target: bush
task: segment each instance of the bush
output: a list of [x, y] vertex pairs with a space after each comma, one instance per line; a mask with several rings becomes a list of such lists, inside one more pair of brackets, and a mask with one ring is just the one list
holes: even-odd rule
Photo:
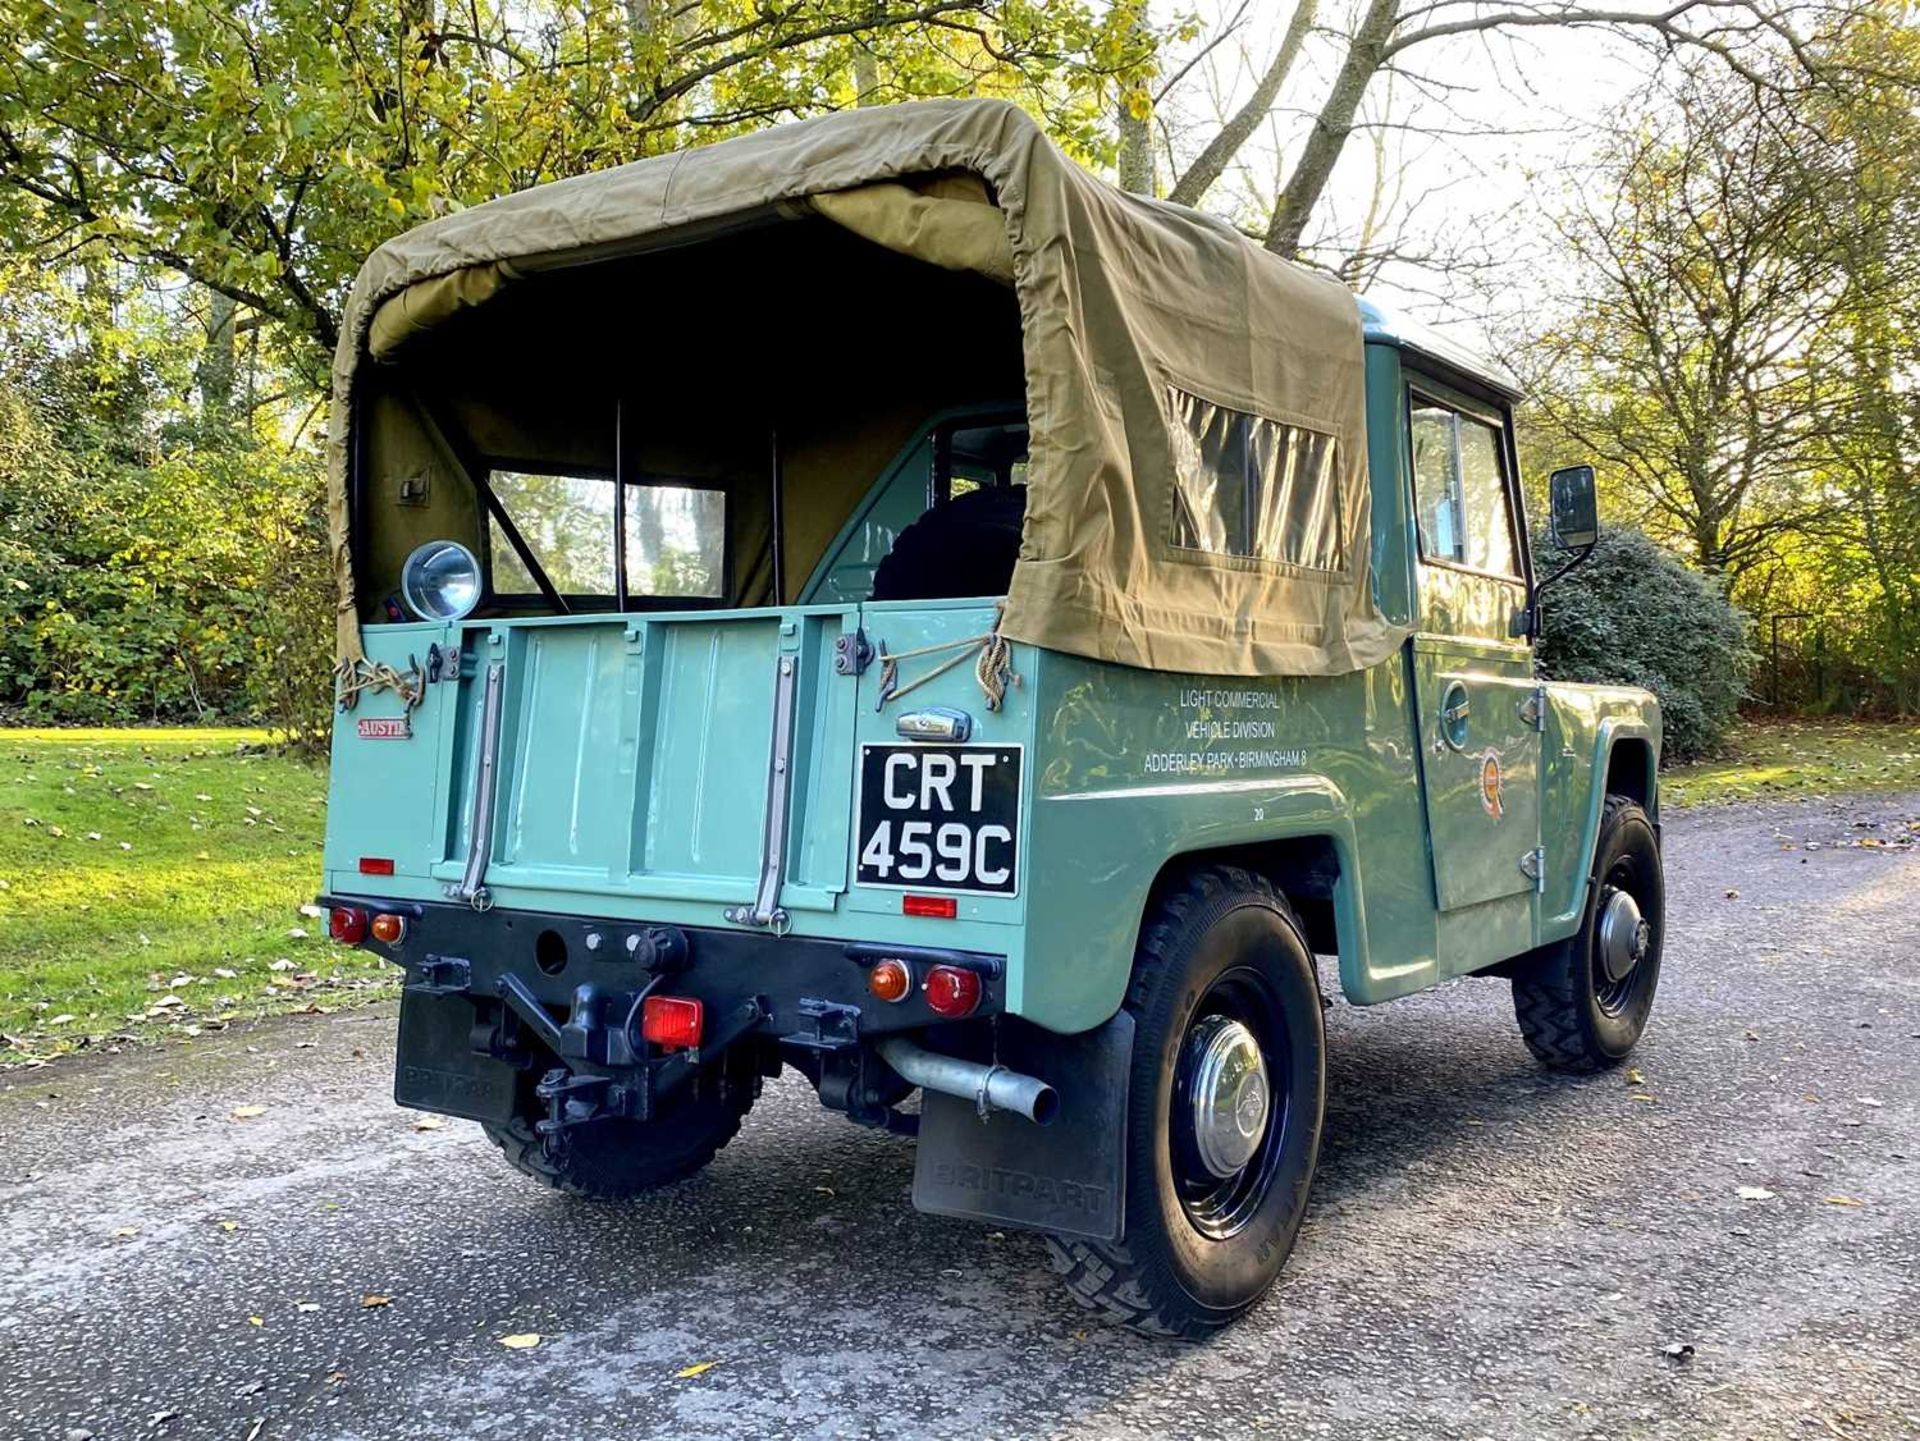
[[321, 484], [317, 459], [253, 446], [186, 448], [147, 465], [59, 449], [31, 411], [0, 391], [0, 706], [30, 721], [85, 724], [240, 721], [270, 725], [292, 743], [312, 747], [324, 729], [332, 636]]
[[[1637, 685], [1653, 691], [1661, 701], [1665, 730], [1663, 757], [1668, 762], [1690, 761], [1714, 749], [1722, 742], [1746, 693], [1753, 662], [1746, 616], [1728, 601], [1719, 582], [1695, 572], [1636, 529], [1619, 528], [1604, 530], [1592, 558], [1544, 594], [1540, 657], [1543, 674], [1557, 680]], [[1535, 547], [1544, 565], [1552, 553], [1542, 540]]]

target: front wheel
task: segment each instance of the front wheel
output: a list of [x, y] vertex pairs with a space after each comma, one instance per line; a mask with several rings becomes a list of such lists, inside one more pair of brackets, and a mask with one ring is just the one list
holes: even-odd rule
[[1305, 1211], [1320, 1139], [1325, 1088], [1322, 1008], [1312, 955], [1284, 898], [1265, 880], [1238, 868], [1208, 866], [1159, 897], [1144, 928], [1126, 1006], [1136, 1023], [1128, 1106], [1125, 1233], [1118, 1244], [1048, 1237], [1052, 1260], [1078, 1301], [1108, 1318], [1148, 1333], [1198, 1339], [1231, 1322], [1256, 1302], [1273, 1283], [1290, 1251]]
[[1664, 879], [1657, 835], [1643, 807], [1625, 796], [1609, 795], [1605, 803], [1585, 914], [1580, 930], [1569, 940], [1541, 950], [1516, 971], [1512, 982], [1515, 1011], [1525, 1042], [1537, 1059], [1553, 1069], [1586, 1074], [1620, 1064], [1645, 1029], [1659, 978], [1664, 934]]

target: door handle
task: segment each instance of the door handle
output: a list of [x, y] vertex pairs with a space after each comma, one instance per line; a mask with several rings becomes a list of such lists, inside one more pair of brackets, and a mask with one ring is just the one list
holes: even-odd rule
[[1454, 680], [1448, 684], [1443, 694], [1440, 712], [1440, 735], [1444, 744], [1458, 750], [1463, 750], [1467, 744], [1470, 714], [1470, 698], [1462, 681]]

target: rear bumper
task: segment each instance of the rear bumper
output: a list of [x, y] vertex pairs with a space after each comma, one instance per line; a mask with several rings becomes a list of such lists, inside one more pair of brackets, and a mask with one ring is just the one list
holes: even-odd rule
[[[917, 985], [901, 1002], [878, 1001], [867, 993], [867, 969], [883, 958], [905, 959], [919, 980], [934, 964], [963, 967], [981, 978], [981, 999], [973, 1017], [992, 1017], [1004, 1008], [1003, 958], [978, 953], [772, 935], [762, 931], [682, 927], [537, 912], [396, 901], [390, 898], [339, 894], [320, 897], [320, 905], [403, 916], [406, 934], [391, 946], [368, 938], [359, 945], [403, 968], [405, 977], [395, 1097], [401, 1104], [488, 1120], [506, 1119], [516, 1106], [516, 1076], [558, 1065], [577, 1077], [617, 1082], [623, 1113], [646, 1115], [654, 1101], [747, 1040], [827, 1054], [855, 1051], [876, 1038], [942, 1024]], [[698, 999], [706, 1016], [700, 1050], [665, 1053], [640, 1036], [641, 1001], [648, 993]]]

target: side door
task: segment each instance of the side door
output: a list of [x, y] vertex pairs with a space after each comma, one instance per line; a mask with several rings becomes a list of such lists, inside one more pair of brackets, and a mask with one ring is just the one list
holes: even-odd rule
[[1525, 601], [1527, 559], [1506, 408], [1473, 397], [1436, 379], [1408, 373], [1407, 416], [1417, 537], [1417, 629], [1412, 649], [1431, 854], [1438, 906], [1444, 912], [1536, 890], [1538, 876], [1540, 731], [1531, 644], [1511, 634], [1514, 615]]

